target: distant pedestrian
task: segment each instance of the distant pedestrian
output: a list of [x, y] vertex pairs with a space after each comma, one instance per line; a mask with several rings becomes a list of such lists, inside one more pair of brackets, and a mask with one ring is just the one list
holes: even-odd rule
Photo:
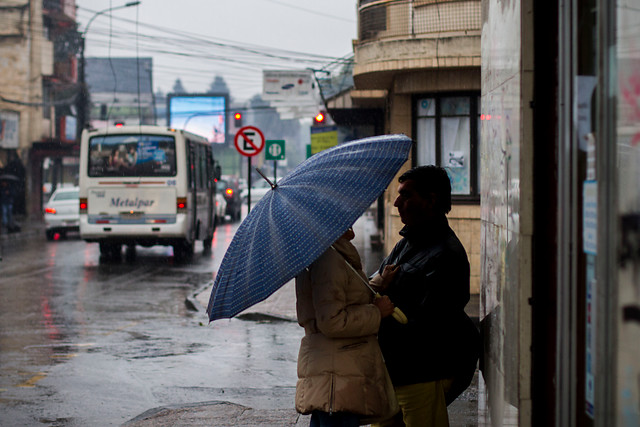
[[13, 203], [13, 214], [26, 214], [25, 199], [25, 183], [26, 171], [23, 165], [17, 150], [8, 151], [8, 162], [3, 173], [15, 177], [15, 181], [9, 182], [13, 187], [14, 192]]
[[10, 232], [15, 231], [16, 227], [13, 218], [13, 209], [15, 194], [15, 188], [12, 182], [5, 180], [0, 180], [0, 207], [2, 215], [2, 228]]
[[[311, 414], [311, 427], [325, 427], [334, 426], [349, 427], [367, 423], [372, 419], [387, 417], [398, 411], [397, 404], [376, 336], [381, 319], [391, 315], [395, 306], [385, 297], [375, 300], [371, 292], [362, 281], [366, 279], [359, 254], [350, 241], [355, 237], [351, 228], [301, 274], [296, 277], [296, 289], [298, 322], [305, 330], [298, 357], [298, 380], [296, 388], [296, 409], [303, 414]], [[356, 271], [348, 267], [347, 261]]]
[[441, 427], [449, 425], [447, 405], [468, 387], [474, 374], [479, 352], [479, 332], [464, 310], [470, 298], [470, 268], [465, 249], [448, 223], [446, 215], [451, 210], [451, 184], [447, 173], [443, 168], [435, 166], [419, 166], [408, 171], [399, 177], [398, 195], [394, 203], [405, 226], [400, 232], [402, 238], [383, 262], [376, 277], [371, 280], [404, 312], [408, 319], [406, 325], [384, 318], [379, 333], [379, 341], [396, 393], [401, 412], [393, 419], [383, 422], [378, 426]]

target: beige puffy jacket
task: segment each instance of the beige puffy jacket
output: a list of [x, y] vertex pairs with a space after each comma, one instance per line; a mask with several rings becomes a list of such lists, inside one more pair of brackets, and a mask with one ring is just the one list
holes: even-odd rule
[[391, 415], [397, 406], [376, 336], [381, 318], [380, 311], [372, 302], [373, 296], [371, 292], [345, 263], [345, 258], [365, 278], [356, 248], [344, 237], [333, 244], [337, 251], [330, 248], [306, 270], [296, 278], [297, 307], [298, 323], [305, 328], [305, 335], [302, 340], [298, 358], [298, 380], [296, 390], [296, 408], [299, 413], [307, 414], [315, 410], [327, 412], [348, 412], [362, 415], [368, 419]]

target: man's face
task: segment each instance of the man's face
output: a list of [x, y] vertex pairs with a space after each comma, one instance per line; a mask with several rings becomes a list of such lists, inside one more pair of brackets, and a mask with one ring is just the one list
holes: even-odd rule
[[432, 204], [430, 200], [423, 198], [416, 190], [414, 180], [408, 180], [399, 184], [398, 191], [398, 195], [393, 205], [397, 207], [401, 220], [404, 224], [409, 226], [422, 223], [432, 215]]

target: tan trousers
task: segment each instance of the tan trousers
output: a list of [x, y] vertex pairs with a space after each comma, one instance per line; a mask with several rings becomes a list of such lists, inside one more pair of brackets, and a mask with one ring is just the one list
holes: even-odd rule
[[449, 423], [446, 403], [445, 398], [445, 392], [448, 391], [452, 384], [452, 380], [440, 380], [431, 382], [421, 383], [404, 386], [395, 387], [396, 396], [401, 410], [395, 417], [377, 424], [373, 424], [372, 427], [449, 427]]

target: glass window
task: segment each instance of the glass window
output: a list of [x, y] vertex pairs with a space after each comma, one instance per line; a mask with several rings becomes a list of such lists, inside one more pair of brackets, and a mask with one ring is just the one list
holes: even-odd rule
[[432, 164], [444, 167], [447, 171], [450, 177], [452, 185], [452, 195], [457, 198], [478, 200], [479, 194], [479, 167], [478, 162], [479, 120], [478, 95], [472, 96], [439, 96], [418, 98], [415, 106], [416, 110], [416, 130], [417, 144], [416, 161], [417, 165], [427, 165]]
[[435, 118], [418, 118], [417, 125], [418, 134], [420, 143], [418, 147], [418, 156], [417, 160], [419, 165], [423, 165], [436, 164], [436, 122]]
[[435, 117], [436, 113], [436, 106], [435, 99], [431, 98], [426, 98], [418, 101], [417, 109], [417, 113], [418, 117]]
[[441, 109], [443, 117], [444, 116], [469, 115], [470, 109], [470, 97], [448, 97], [446, 98], [441, 98]]
[[55, 193], [53, 200], [56, 201], [77, 200], [79, 197], [79, 191], [75, 190], [76, 191], [66, 191]]
[[89, 176], [94, 177], [123, 176], [129, 177], [152, 176], [176, 176], [175, 141], [172, 136], [144, 135], [106, 135], [91, 138], [89, 142]]
[[470, 117], [456, 117], [454, 118], [441, 118], [442, 134], [442, 145], [440, 165], [446, 168], [451, 180], [452, 188], [452, 194], [470, 194], [470, 134], [469, 129]]

